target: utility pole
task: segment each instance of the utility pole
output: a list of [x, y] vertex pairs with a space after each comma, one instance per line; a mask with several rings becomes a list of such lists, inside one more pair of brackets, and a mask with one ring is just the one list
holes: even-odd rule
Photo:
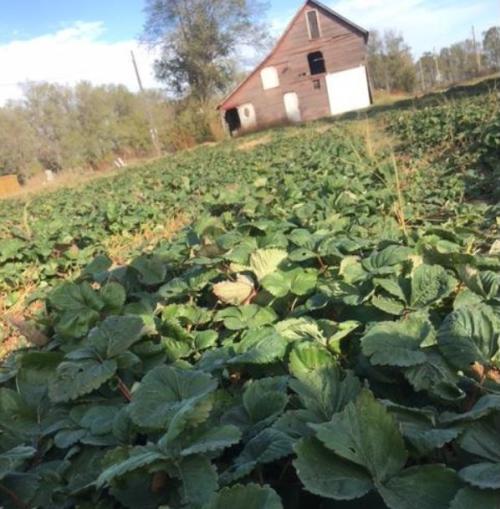
[[436, 75], [435, 80], [438, 85], [442, 80], [442, 78], [440, 70], [438, 57], [434, 47], [433, 52], [433, 58], [435, 65], [435, 66]]
[[153, 145], [158, 156], [162, 156], [161, 147], [159, 141], [157, 128], [156, 128], [149, 101], [144, 95], [144, 89], [142, 81], [138, 67], [133, 50], [131, 50], [131, 57], [137, 80], [140, 91], [143, 95], [146, 102], [146, 111], [150, 127], [150, 134]]
[[481, 62], [479, 50], [478, 45], [476, 40], [475, 29], [474, 24], [472, 27], [472, 35], [473, 45], [475, 56], [476, 62], [477, 72], [479, 75], [481, 68]]
[[419, 63], [419, 71], [421, 82], [421, 88], [423, 93], [425, 93], [426, 89], [426, 85], [425, 82], [423, 69], [422, 62], [422, 58], [420, 58], [418, 63]]

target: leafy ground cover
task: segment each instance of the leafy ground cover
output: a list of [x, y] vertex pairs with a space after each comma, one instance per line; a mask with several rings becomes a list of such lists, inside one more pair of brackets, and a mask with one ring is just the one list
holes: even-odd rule
[[[392, 132], [395, 145], [375, 147], [366, 122], [275, 131], [269, 143], [241, 152], [232, 144], [193, 151], [141, 171], [22, 203], [1, 204], [0, 272], [7, 306], [15, 304], [27, 282], [37, 288], [43, 307], [35, 318], [43, 346], [11, 353], [0, 369], [0, 499], [6, 508], [222, 508], [274, 509], [283, 508], [498, 509], [500, 497], [500, 264], [498, 238], [499, 205], [495, 199], [499, 129], [495, 97], [485, 95], [413, 111], [392, 111], [379, 120]], [[122, 237], [156, 231], [147, 245], [136, 244], [106, 255], [110, 236]], [[165, 234], [167, 219], [178, 216], [195, 219], [170, 239]]]

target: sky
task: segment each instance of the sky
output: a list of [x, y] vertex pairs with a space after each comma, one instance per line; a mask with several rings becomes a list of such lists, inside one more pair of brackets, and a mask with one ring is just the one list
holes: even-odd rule
[[[138, 89], [130, 58], [130, 51], [134, 50], [145, 87], [161, 86], [154, 78], [152, 67], [155, 55], [137, 42], [144, 22], [144, 0], [0, 0], [0, 105], [11, 99], [19, 99], [22, 95], [21, 83], [28, 81], [47, 81], [70, 85], [85, 79], [95, 84], [123, 84], [133, 91]], [[381, 30], [395, 28], [402, 32], [416, 57], [425, 51], [430, 51], [470, 37], [473, 24], [478, 35], [491, 26], [500, 24], [500, 0], [322, 0], [326, 4], [364, 28]], [[273, 35], [278, 36], [304, 0], [268, 0], [270, 7], [265, 14]]]

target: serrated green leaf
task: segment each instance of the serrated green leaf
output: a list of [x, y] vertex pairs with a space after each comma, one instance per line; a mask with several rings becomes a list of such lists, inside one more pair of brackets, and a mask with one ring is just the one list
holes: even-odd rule
[[441, 465], [425, 465], [406, 469], [398, 475], [390, 479], [382, 486], [378, 487], [380, 493], [385, 502], [390, 509], [427, 509], [448, 508], [460, 487], [460, 484], [454, 471]]
[[58, 366], [55, 377], [50, 380], [49, 387], [49, 396], [52, 401], [57, 403], [70, 401], [90, 393], [99, 388], [111, 378], [116, 373], [117, 365], [114, 360], [106, 360], [102, 363], [96, 360], [90, 359], [76, 362], [67, 361], [63, 362]]
[[483, 490], [466, 487], [467, 488], [460, 489], [451, 504], [450, 509], [470, 509], [474, 508], [489, 509], [499, 509], [500, 491]]
[[317, 345], [312, 344], [300, 344], [295, 347], [290, 356], [290, 372], [298, 379], [289, 381], [290, 388], [297, 393], [304, 407], [321, 421], [329, 420], [336, 413], [341, 411], [350, 402], [356, 399], [361, 390], [361, 382], [349, 371], [343, 371], [336, 363], [331, 354]]
[[403, 314], [405, 309], [405, 305], [399, 301], [393, 298], [381, 296], [374, 296], [371, 301], [374, 306], [384, 312], [391, 315], [399, 316]]
[[244, 486], [238, 485], [222, 489], [212, 500], [208, 505], [206, 509], [232, 509], [236, 508], [255, 509], [283, 509], [280, 498], [273, 489], [267, 486], [261, 486], [254, 484], [248, 484]]
[[236, 281], [229, 281], [218, 283], [213, 287], [213, 291], [216, 297], [223, 303], [238, 306], [248, 302], [250, 298], [253, 294], [255, 289], [253, 281], [247, 276], [239, 274], [237, 277]]
[[470, 465], [460, 470], [459, 475], [462, 480], [475, 487], [482, 489], [500, 489], [500, 463], [494, 463], [485, 462], [471, 465]]
[[32, 447], [24, 446], [18, 446], [0, 454], [0, 481], [6, 476], [13, 473], [16, 470], [23, 465], [26, 460], [32, 458], [36, 454], [36, 450]]
[[499, 418], [494, 416], [487, 419], [483, 419], [468, 426], [460, 438], [459, 442], [462, 449], [470, 453], [493, 462], [500, 463], [500, 438], [498, 430]]
[[149, 428], [166, 429], [179, 412], [196, 412], [196, 408], [217, 386], [217, 382], [209, 375], [200, 371], [180, 369], [168, 366], [159, 366], [150, 371], [143, 379], [139, 387], [134, 393], [129, 408], [131, 418], [139, 426]]
[[413, 308], [419, 308], [427, 306], [450, 295], [458, 285], [456, 279], [449, 275], [445, 269], [438, 265], [430, 265], [422, 264], [416, 268], [412, 275], [411, 290], [411, 299], [410, 303]]
[[284, 356], [288, 345], [287, 341], [272, 329], [267, 327], [259, 329], [252, 329], [247, 332], [239, 343], [235, 346], [236, 354], [230, 361], [230, 364], [268, 364], [277, 360], [281, 360]]
[[375, 365], [388, 365], [402, 367], [413, 366], [423, 364], [426, 360], [426, 354], [420, 349], [421, 344], [434, 334], [432, 325], [424, 318], [417, 315], [398, 322], [382, 322], [378, 323], [369, 329], [362, 339], [362, 348], [364, 355], [370, 358], [370, 362]]
[[292, 452], [292, 441], [288, 435], [276, 429], [269, 428], [264, 430], [247, 442], [242, 452], [236, 458], [232, 466], [221, 475], [222, 482], [226, 484], [240, 479], [248, 475], [259, 465], [267, 464], [290, 455]]
[[97, 487], [102, 487], [109, 484], [115, 479], [135, 470], [139, 469], [152, 464], [158, 461], [165, 461], [167, 458], [159, 450], [154, 447], [148, 446], [138, 446], [131, 449], [128, 453], [126, 459], [110, 466], [103, 471], [99, 476], [96, 482]]
[[195, 509], [203, 506], [211, 499], [218, 488], [218, 479], [216, 470], [208, 458], [201, 456], [192, 456], [181, 459], [183, 460], [175, 463], [175, 466], [169, 470], [182, 481], [180, 490], [183, 503], [189, 507]]
[[276, 271], [280, 265], [287, 257], [287, 252], [283, 250], [271, 248], [272, 249], [259, 249], [250, 255], [249, 267], [251, 270], [257, 277], [259, 281], [268, 275]]
[[106, 358], [113, 358], [127, 351], [130, 347], [141, 339], [145, 330], [143, 322], [141, 318], [134, 316], [109, 316], [100, 325], [92, 330], [88, 338], [89, 343], [97, 345], [102, 345], [105, 349]]
[[286, 392], [288, 381], [286, 377], [270, 377], [252, 381], [246, 385], [243, 395], [243, 405], [251, 421], [255, 423], [276, 417], [283, 412], [286, 406], [288, 399]]
[[185, 444], [180, 453], [182, 456], [186, 456], [194, 454], [201, 454], [215, 451], [229, 447], [239, 442], [241, 438], [241, 432], [236, 426], [230, 425], [223, 425], [211, 429], [199, 431], [195, 430], [193, 434], [189, 438], [188, 445]]
[[381, 403], [379, 403], [369, 391], [363, 390], [354, 403], [349, 403], [341, 413], [335, 414], [330, 422], [318, 425], [312, 425], [315, 430], [319, 439], [327, 447], [338, 455], [367, 469], [376, 481], [383, 482], [398, 474], [404, 466], [408, 457], [404, 442], [394, 418]]
[[467, 370], [473, 364], [477, 362], [483, 365], [490, 365], [493, 361], [493, 357], [499, 352], [500, 330], [500, 320], [490, 307], [486, 306], [474, 307], [476, 308], [463, 307], [454, 311], [446, 317], [438, 332], [438, 344], [445, 358], [458, 369]]
[[351, 500], [364, 496], [373, 488], [373, 484], [367, 472], [353, 463], [343, 460], [328, 449], [319, 441], [313, 438], [308, 438], [300, 441], [295, 447], [297, 458], [293, 463], [299, 478], [307, 491], [319, 496], [339, 500]]

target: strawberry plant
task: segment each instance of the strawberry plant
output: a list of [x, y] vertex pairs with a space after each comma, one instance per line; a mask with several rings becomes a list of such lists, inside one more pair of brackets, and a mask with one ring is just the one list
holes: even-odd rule
[[[393, 509], [497, 509], [500, 498], [500, 261], [494, 240], [498, 204], [455, 200], [455, 176], [437, 186], [431, 178], [422, 203], [416, 187], [404, 188], [405, 224], [395, 212], [398, 194], [390, 185], [388, 162], [366, 154], [361, 142], [341, 126], [321, 134], [303, 127], [299, 137], [276, 135], [269, 144], [244, 153], [228, 145], [183, 154], [139, 172], [38, 198], [12, 212], [1, 225], [0, 258], [3, 290], [14, 293], [28, 276], [44, 288], [36, 295], [45, 306], [38, 325], [47, 338], [45, 345], [12, 353], [0, 366], [0, 501], [3, 508], [202, 509], [388, 508]], [[119, 263], [105, 255], [108, 236], [140, 231], [146, 224], [155, 229], [170, 214], [186, 209], [194, 220], [174, 236], [146, 249], [134, 246]]]

